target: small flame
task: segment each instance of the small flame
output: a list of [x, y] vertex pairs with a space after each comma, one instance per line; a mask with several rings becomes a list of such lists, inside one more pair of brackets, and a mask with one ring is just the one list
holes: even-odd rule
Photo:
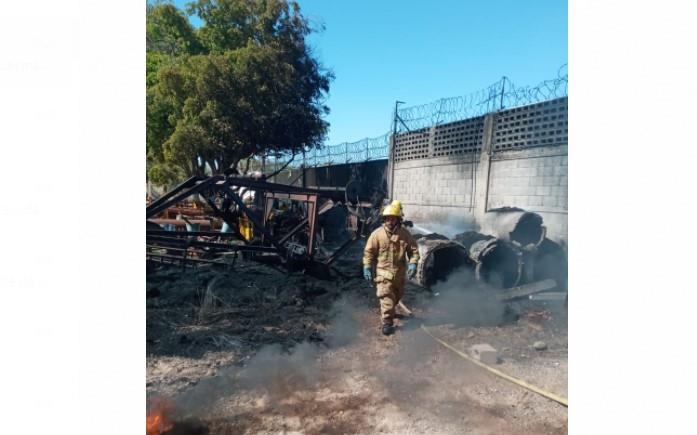
[[146, 435], [161, 435], [173, 427], [169, 422], [167, 417], [171, 410], [171, 405], [163, 399], [157, 399], [151, 406], [146, 419]]

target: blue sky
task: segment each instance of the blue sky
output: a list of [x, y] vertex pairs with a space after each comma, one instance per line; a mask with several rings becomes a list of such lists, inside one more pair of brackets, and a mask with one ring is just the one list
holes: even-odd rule
[[[394, 100], [406, 101], [405, 107], [426, 103], [441, 98], [468, 94], [491, 84], [505, 75], [517, 85], [533, 85], [556, 76], [558, 68], [567, 61], [567, 4], [565, 0], [491, 1], [441, 0], [427, 2], [423, 0], [380, 1], [355, 0], [351, 1], [299, 0], [303, 14], [314, 23], [325, 25], [325, 31], [311, 36], [310, 43], [322, 64], [335, 73], [327, 103], [331, 110], [327, 118], [331, 125], [327, 141], [330, 145], [378, 136], [390, 130]], [[181, 7], [188, 0], [176, 0], [175, 4]]]

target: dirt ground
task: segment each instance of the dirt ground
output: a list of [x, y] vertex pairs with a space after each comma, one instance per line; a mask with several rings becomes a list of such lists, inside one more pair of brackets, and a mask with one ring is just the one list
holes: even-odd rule
[[[226, 270], [212, 267], [197, 269], [161, 268], [147, 277], [147, 394], [151, 413], [163, 406], [168, 434], [462, 434], [559, 434], [567, 432], [568, 408], [486, 372], [440, 345], [419, 328], [424, 323], [437, 336], [464, 352], [473, 344], [488, 343], [498, 349], [501, 360], [495, 368], [558, 395], [567, 396], [567, 341], [566, 318], [564, 307], [547, 304], [504, 306], [478, 294], [462, 299], [467, 292], [452, 282], [431, 292], [410, 286], [404, 299], [415, 315], [399, 319], [396, 335], [385, 337], [380, 334], [377, 298], [360, 276], [360, 245], [336, 266], [335, 279], [321, 280], [297, 272], [290, 274], [279, 267], [241, 260]], [[535, 341], [544, 341], [548, 349], [539, 351], [531, 347]]]

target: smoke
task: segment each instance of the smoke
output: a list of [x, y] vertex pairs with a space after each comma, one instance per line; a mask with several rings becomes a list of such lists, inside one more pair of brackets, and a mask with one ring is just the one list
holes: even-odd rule
[[323, 344], [305, 341], [289, 349], [285, 349], [279, 344], [265, 345], [242, 366], [232, 366], [222, 370], [215, 376], [202, 379], [193, 387], [181, 393], [172, 400], [179, 419], [186, 419], [204, 416], [218, 399], [246, 390], [258, 390], [264, 393], [269, 401], [273, 403], [314, 387], [321, 381], [325, 381], [328, 374], [324, 373], [319, 366], [319, 357], [324, 347], [334, 348], [350, 344], [358, 335], [360, 325], [356, 316], [359, 310], [357, 301], [347, 297], [342, 297], [334, 303], [330, 309], [331, 317]]
[[475, 229], [476, 225], [473, 216], [468, 214], [462, 214], [448, 213], [446, 214], [431, 215], [428, 219], [422, 218], [415, 218], [413, 230], [418, 233], [424, 234], [435, 233], [441, 234], [452, 239], [456, 234]]
[[330, 312], [332, 320], [328, 329], [325, 341], [330, 348], [345, 346], [353, 342], [357, 338], [360, 328], [360, 324], [358, 320], [358, 315], [359, 311], [356, 301], [352, 298], [344, 296], [334, 303]]
[[319, 350], [318, 346], [305, 342], [296, 346], [290, 351], [284, 351], [280, 345], [269, 345], [262, 348], [241, 367], [231, 366], [219, 372], [217, 376], [201, 379], [196, 385], [173, 398], [173, 407], [178, 419], [184, 420], [204, 416], [211, 408], [218, 399], [229, 396], [238, 392], [257, 388], [266, 393], [269, 401], [274, 402], [295, 392], [312, 387], [318, 380], [318, 372], [315, 368], [316, 361]]
[[449, 323], [459, 326], [493, 326], [502, 324], [505, 320], [506, 309], [504, 304], [496, 299], [496, 290], [491, 286], [476, 281], [473, 270], [469, 268], [460, 268], [451, 274], [445, 281], [438, 283], [432, 287], [432, 292], [438, 295], [430, 300], [429, 316], [425, 324], [444, 324]]
[[242, 389], [262, 388], [272, 399], [279, 399], [290, 395], [294, 392], [308, 388], [315, 384], [318, 379], [316, 366], [316, 360], [320, 350], [317, 345], [307, 342], [302, 342], [288, 352], [284, 352], [280, 345], [270, 345], [262, 348], [237, 375], [238, 386]]
[[[466, 364], [456, 358], [438, 358], [442, 346], [419, 329], [418, 322], [429, 326], [442, 325], [449, 325], [453, 327], [500, 325], [505, 319], [505, 306], [495, 298], [493, 290], [476, 282], [472, 270], [468, 267], [456, 269], [445, 281], [435, 284], [432, 288], [433, 294], [421, 293], [415, 295], [414, 307], [424, 307], [424, 312], [417, 318], [411, 319], [402, 332], [395, 350], [386, 363], [375, 367], [367, 367], [366, 371], [373, 373], [381, 386], [388, 392], [388, 397], [398, 398], [394, 403], [406, 412], [412, 413], [415, 409], [429, 406], [428, 400], [439, 402], [440, 412], [460, 419], [461, 407], [456, 410], [441, 405], [461, 399], [459, 393], [436, 387], [445, 381], [460, 385], [477, 381], [482, 374], [476, 367]], [[438, 364], [438, 371], [435, 375], [428, 367], [433, 364]]]
[[[333, 349], [350, 345], [356, 339], [363, 328], [366, 301], [357, 297], [342, 297], [330, 307], [331, 318], [322, 343], [304, 342], [286, 350], [278, 344], [263, 346], [242, 365], [229, 367], [218, 372], [217, 376], [201, 379], [198, 384], [172, 398], [174, 421], [187, 421], [210, 418], [217, 408], [232, 396], [239, 396], [244, 404], [247, 399], [256, 398], [263, 407], [274, 412], [292, 403], [292, 409], [311, 421], [315, 407], [297, 408], [309, 404], [323, 406], [325, 399], [317, 400], [318, 395], [332, 381], [345, 378], [369, 379], [386, 398], [399, 398], [394, 403], [399, 407], [408, 410], [420, 405], [424, 397], [430, 396], [440, 397], [445, 401], [451, 400], [450, 393], [434, 390], [434, 379], [425, 377], [429, 365], [435, 363], [431, 356], [438, 354], [439, 345], [419, 330], [417, 319], [409, 320], [399, 340], [385, 341], [386, 346], [393, 346], [394, 352], [384, 353], [390, 357], [379, 361], [353, 356], [343, 363], [343, 370], [331, 370], [323, 363], [325, 348]], [[415, 303], [426, 307], [425, 320], [427, 324], [456, 323], [470, 325], [499, 324], [503, 316], [503, 307], [486, 288], [475, 286], [471, 270], [458, 269], [445, 281], [432, 287], [440, 295]], [[451, 362], [439, 362], [438, 378], [464, 381], [477, 375], [454, 358]]]

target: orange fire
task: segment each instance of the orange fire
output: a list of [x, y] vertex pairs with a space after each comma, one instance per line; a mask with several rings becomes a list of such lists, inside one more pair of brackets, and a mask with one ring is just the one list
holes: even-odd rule
[[161, 435], [172, 428], [172, 424], [168, 422], [168, 416], [171, 410], [171, 405], [163, 399], [158, 399], [154, 401], [149, 410], [146, 419], [146, 435]]

